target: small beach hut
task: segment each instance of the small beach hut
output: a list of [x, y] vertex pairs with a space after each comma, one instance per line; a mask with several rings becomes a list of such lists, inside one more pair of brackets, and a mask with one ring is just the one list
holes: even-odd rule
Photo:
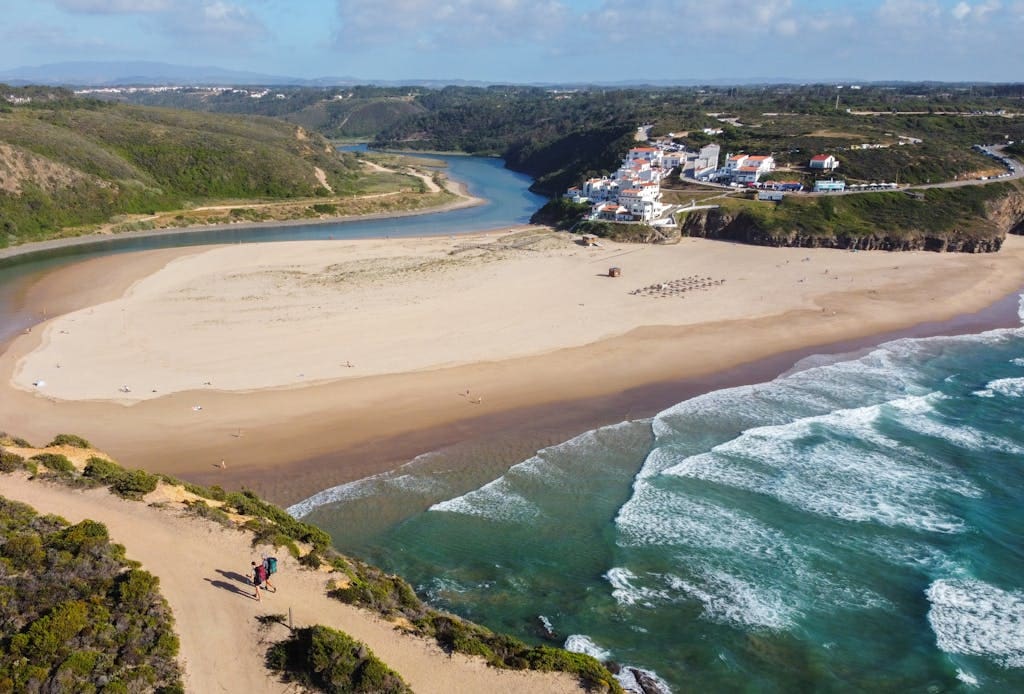
[[610, 267], [608, 271], [608, 276], [611, 277], [616, 278], [621, 276], [621, 267]]
[[582, 245], [587, 246], [592, 246], [596, 245], [598, 237], [592, 234], [584, 234], [581, 239]]

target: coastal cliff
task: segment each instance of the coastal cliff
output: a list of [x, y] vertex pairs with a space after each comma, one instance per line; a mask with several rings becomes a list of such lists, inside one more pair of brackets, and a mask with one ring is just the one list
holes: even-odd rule
[[923, 201], [895, 193], [787, 202], [775, 206], [749, 201], [691, 213], [682, 218], [680, 229], [683, 236], [728, 240], [758, 245], [861, 250], [914, 251], [977, 253], [997, 252], [1001, 247], [1007, 233], [1024, 234], [1024, 192], [1016, 186], [1005, 186], [994, 196], [992, 190], [931, 190]]

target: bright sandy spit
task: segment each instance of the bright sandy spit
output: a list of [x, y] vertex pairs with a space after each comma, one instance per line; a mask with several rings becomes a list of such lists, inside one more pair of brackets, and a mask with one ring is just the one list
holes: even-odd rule
[[[998, 254], [964, 255], [766, 248], [692, 239], [670, 246], [604, 244], [586, 249], [566, 235], [536, 229], [445, 238], [286, 242], [153, 251], [84, 262], [50, 277], [34, 299], [68, 311], [17, 339], [0, 359], [0, 378], [6, 385], [0, 403], [0, 420], [9, 431], [42, 439], [58, 431], [79, 431], [126, 463], [182, 474], [204, 470], [226, 457], [232, 467], [273, 467], [398, 432], [412, 431], [508, 409], [594, 396], [693, 374], [706, 374], [782, 351], [898, 329], [983, 308], [1024, 283], [1024, 239], [1012, 236]], [[622, 268], [622, 278], [607, 277], [611, 266]], [[287, 497], [316, 491], [299, 485]], [[639, 295], [634, 291], [667, 285]]]

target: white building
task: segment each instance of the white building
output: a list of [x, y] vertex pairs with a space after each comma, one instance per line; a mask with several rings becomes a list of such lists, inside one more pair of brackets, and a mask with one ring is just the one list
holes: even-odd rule
[[764, 175], [775, 169], [774, 158], [770, 156], [738, 154], [728, 156], [722, 174], [734, 182], [743, 183], [751, 183], [756, 182]]
[[645, 161], [651, 166], [661, 166], [662, 150], [654, 147], [637, 147], [630, 149], [627, 155], [625, 163], [633, 163], [639, 161]]
[[839, 164], [838, 160], [832, 155], [816, 155], [811, 158], [809, 164], [809, 168], [813, 169], [830, 171], [838, 168]]
[[701, 148], [698, 155], [698, 164], [695, 168], [699, 169], [714, 168], [718, 168], [720, 156], [720, 146], [716, 144], [708, 144]]

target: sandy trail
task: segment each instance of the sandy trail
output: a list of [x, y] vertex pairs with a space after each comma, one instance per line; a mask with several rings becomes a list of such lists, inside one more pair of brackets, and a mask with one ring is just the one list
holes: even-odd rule
[[122, 500], [103, 490], [78, 491], [13, 475], [0, 476], [0, 495], [29, 504], [41, 513], [55, 513], [74, 523], [89, 518], [105, 523], [113, 540], [126, 546], [127, 555], [159, 578], [161, 591], [172, 608], [180, 641], [187, 691], [200, 693], [227, 692], [264, 693], [294, 691], [265, 669], [262, 661], [269, 643], [286, 637], [286, 627], [275, 627], [261, 635], [256, 615], [292, 613], [296, 627], [320, 623], [337, 628], [366, 643], [378, 657], [401, 674], [416, 693], [487, 692], [579, 692], [575, 679], [568, 676], [502, 671], [487, 667], [483, 661], [457, 655], [450, 658], [433, 643], [395, 631], [394, 626], [370, 614], [326, 597], [327, 574], [305, 570], [281, 549], [277, 553], [281, 567], [273, 580], [278, 592], [264, 594], [262, 603], [252, 599], [252, 589], [245, 580], [251, 562], [261, 554], [250, 546], [250, 535], [199, 519], [181, 516], [175, 511]]

